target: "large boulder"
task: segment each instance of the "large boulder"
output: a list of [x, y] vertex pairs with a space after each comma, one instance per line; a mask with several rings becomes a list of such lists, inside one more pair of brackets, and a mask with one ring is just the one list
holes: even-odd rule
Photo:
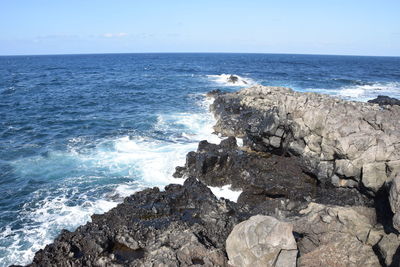
[[299, 157], [313, 174], [323, 183], [329, 183], [339, 187], [348, 187], [365, 188], [373, 195], [389, 182], [400, 169], [400, 145], [398, 141], [400, 137], [400, 106], [387, 106], [381, 107], [375, 104], [347, 101], [321, 94], [295, 92], [289, 88], [277, 87], [255, 86], [235, 92], [217, 95], [211, 108], [217, 119], [215, 131], [227, 136], [244, 137], [244, 144], [257, 151], [268, 152]]
[[257, 215], [235, 226], [226, 241], [226, 249], [228, 256], [230, 265], [244, 267], [262, 266], [269, 267], [295, 267], [297, 256], [297, 245], [294, 237], [292, 233], [293, 226], [288, 223], [280, 221], [272, 217]]

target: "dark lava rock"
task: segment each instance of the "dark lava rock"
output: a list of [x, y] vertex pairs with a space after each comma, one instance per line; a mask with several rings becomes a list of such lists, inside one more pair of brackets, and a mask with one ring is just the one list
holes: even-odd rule
[[370, 100], [367, 101], [370, 103], [379, 104], [380, 106], [385, 105], [400, 105], [400, 100], [395, 98], [390, 97], [388, 96], [378, 95], [378, 97], [374, 99]]
[[225, 251], [225, 240], [235, 224], [248, 217], [241, 218], [235, 207], [235, 203], [223, 199], [219, 201], [206, 186], [194, 178], [188, 178], [183, 185], [168, 185], [163, 192], [156, 188], [148, 189], [137, 193], [125, 199], [123, 203], [103, 215], [92, 215], [92, 221], [72, 232], [64, 230], [54, 242], [37, 252], [31, 266], [196, 266], [227, 266], [227, 257]]
[[235, 75], [231, 75], [227, 78], [227, 82], [230, 83], [234, 84], [239, 82], [240, 81], [244, 83], [245, 84], [247, 84], [247, 82], [243, 80], [239, 80], [241, 79], [237, 76]]
[[239, 78], [238, 77], [234, 75], [230, 75], [228, 78], [228, 82], [233, 83], [233, 84], [239, 81]]
[[298, 158], [294, 157], [287, 157], [261, 152], [255, 152], [248, 149], [238, 147], [234, 137], [229, 137], [217, 145], [202, 140], [199, 144], [197, 152], [191, 152], [187, 154], [185, 167], [177, 167], [174, 177], [196, 177], [201, 181], [210, 186], [218, 186], [231, 185], [232, 190], [243, 190], [238, 200], [239, 204], [249, 205], [251, 213], [258, 213], [272, 215], [275, 208], [285, 211], [295, 210], [304, 206], [308, 202], [312, 201], [323, 204], [346, 205], [373, 205], [371, 200], [354, 189], [338, 188], [319, 184], [317, 180], [306, 172]]
[[208, 97], [214, 97], [219, 95], [224, 94], [221, 90], [217, 89], [215, 90], [210, 91], [205, 95]]

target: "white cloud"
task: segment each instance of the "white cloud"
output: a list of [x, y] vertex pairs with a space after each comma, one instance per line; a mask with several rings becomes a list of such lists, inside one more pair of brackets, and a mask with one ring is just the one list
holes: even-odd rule
[[101, 35], [102, 37], [109, 38], [119, 38], [128, 36], [128, 33], [122, 32], [118, 33], [106, 33]]

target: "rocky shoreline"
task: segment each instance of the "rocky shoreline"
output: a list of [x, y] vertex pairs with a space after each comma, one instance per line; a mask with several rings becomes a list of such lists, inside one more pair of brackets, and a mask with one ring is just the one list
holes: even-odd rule
[[[290, 88], [254, 86], [234, 93], [210, 92], [215, 101], [210, 108], [217, 120], [214, 131], [226, 137], [220, 144], [211, 144], [206, 141], [200, 142], [197, 151], [189, 152], [184, 166], [177, 167], [174, 176], [187, 179], [183, 185], [168, 185], [163, 192], [157, 188], [147, 189], [128, 197], [115, 208], [102, 215], [92, 215], [92, 221], [72, 232], [64, 230], [52, 244], [37, 252], [31, 266], [308, 266], [400, 266], [400, 240], [398, 236], [400, 228], [400, 108], [394, 100], [383, 99], [379, 104], [346, 101], [324, 95], [294, 92]], [[230, 185], [232, 189], [242, 191], [237, 202], [216, 198], [207, 186], [219, 186]], [[237, 145], [237, 138], [243, 138], [243, 146]]]

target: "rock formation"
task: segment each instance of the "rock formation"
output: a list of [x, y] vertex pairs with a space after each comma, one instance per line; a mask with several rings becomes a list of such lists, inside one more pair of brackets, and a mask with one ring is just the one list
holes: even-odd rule
[[[92, 221], [72, 232], [64, 230], [52, 244], [37, 252], [31, 266], [269, 266], [273, 267], [294, 266], [400, 266], [400, 240], [397, 233], [400, 228], [400, 126], [399, 122], [400, 106], [393, 106], [344, 101], [336, 98], [310, 93], [299, 93], [287, 88], [255, 86], [235, 93], [209, 92], [215, 99], [211, 109], [218, 119], [215, 130], [228, 137], [218, 145], [200, 141], [197, 151], [188, 152], [185, 165], [177, 168], [174, 176], [186, 178], [184, 185], [168, 185], [163, 192], [157, 188], [147, 189], [128, 197], [115, 208], [102, 215], [92, 215]], [[207, 186], [219, 186], [230, 185], [232, 189], [242, 191], [237, 203], [215, 197]], [[243, 138], [244, 146], [237, 146], [236, 138]]]
[[257, 213], [271, 215], [281, 218], [293, 215], [312, 201], [325, 204], [346, 205], [362, 205], [373, 206], [372, 200], [353, 189], [332, 187], [321, 184], [313, 177], [306, 173], [298, 158], [285, 157], [263, 152], [255, 152], [238, 146], [233, 136], [221, 141], [219, 145], [211, 144], [206, 141], [201, 141], [196, 152], [191, 152], [187, 154], [185, 167], [176, 167], [175, 177], [195, 177], [209, 186], [219, 186], [230, 185], [233, 190], [244, 191], [239, 195], [238, 204], [257, 209]]
[[168, 185], [163, 193], [157, 188], [147, 189], [126, 198], [123, 203], [103, 215], [92, 215], [92, 222], [80, 227], [74, 232], [63, 231], [54, 242], [38, 252], [30, 266], [190, 266], [194, 265], [211, 266], [226, 266], [227, 260], [225, 249], [225, 241], [233, 226], [238, 223], [240, 217], [237, 213], [233, 203], [226, 200], [218, 200], [206, 186], [190, 177], [183, 185]]
[[254, 86], [234, 93], [218, 94], [214, 103], [211, 108], [218, 120], [214, 130], [226, 136], [244, 137], [244, 144], [256, 151], [269, 152], [284, 155], [299, 156], [311, 173], [324, 183], [330, 183], [338, 187], [345, 187], [366, 188], [372, 195], [377, 193], [385, 184], [391, 181], [400, 169], [400, 126], [399, 122], [400, 106], [387, 106], [383, 108], [377, 105], [366, 103], [346, 101], [329, 96], [312, 93], [303, 93], [295, 92], [288, 88], [276, 87]]
[[370, 100], [367, 101], [370, 103], [379, 104], [380, 106], [389, 105], [400, 105], [400, 100], [395, 98], [393, 98], [386, 96], [378, 95], [378, 97], [374, 99]]

